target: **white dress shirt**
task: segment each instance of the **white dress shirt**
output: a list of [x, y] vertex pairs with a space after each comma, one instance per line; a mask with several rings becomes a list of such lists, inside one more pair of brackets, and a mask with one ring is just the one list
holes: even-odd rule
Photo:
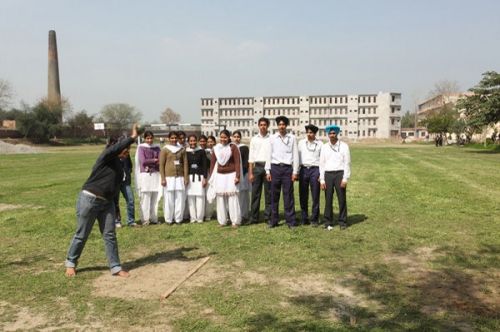
[[265, 168], [267, 174], [270, 174], [271, 164], [282, 164], [291, 165], [293, 168], [293, 174], [297, 175], [299, 170], [299, 160], [297, 140], [294, 134], [286, 133], [284, 137], [279, 134], [279, 132], [270, 136], [269, 140], [269, 144], [270, 150], [266, 159], [266, 163]]
[[303, 139], [298, 143], [299, 159], [299, 165], [308, 167], [313, 166], [319, 166], [320, 154], [323, 143], [322, 141], [316, 139], [311, 142], [307, 139]]
[[270, 136], [268, 132], [266, 136], [262, 136], [259, 131], [259, 133], [253, 137], [250, 142], [249, 151], [249, 156], [248, 163], [266, 162], [269, 154], [269, 140]]
[[323, 185], [325, 182], [324, 176], [326, 171], [344, 171], [342, 181], [347, 182], [350, 177], [351, 173], [350, 166], [351, 161], [349, 148], [347, 144], [339, 140], [333, 145], [329, 142], [325, 143], [321, 149], [319, 166], [320, 170], [320, 181]]

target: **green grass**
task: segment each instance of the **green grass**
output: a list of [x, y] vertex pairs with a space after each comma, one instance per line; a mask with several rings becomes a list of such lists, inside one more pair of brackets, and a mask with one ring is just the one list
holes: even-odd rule
[[[75, 226], [75, 204], [78, 193], [102, 147], [81, 147], [51, 148], [47, 154], [0, 155], [0, 206], [15, 205], [19, 207], [0, 211], [0, 330], [13, 325], [22, 309], [45, 318], [41, 323], [20, 329], [56, 327], [68, 329], [161, 329], [167, 325], [178, 331], [318, 331], [449, 330], [466, 329], [490, 331], [500, 330], [500, 278], [500, 155], [496, 150], [410, 145], [388, 147], [352, 145], [352, 177], [348, 187], [349, 228], [342, 232], [337, 228], [329, 232], [320, 228], [300, 227], [292, 231], [285, 227], [269, 230], [262, 223], [237, 229], [218, 228], [215, 221], [198, 225], [185, 224], [177, 227], [157, 226], [135, 229], [125, 228], [118, 230], [120, 253], [124, 266], [132, 270], [172, 259], [192, 260], [209, 255], [213, 256], [206, 267], [216, 268], [221, 274], [195, 287], [185, 284], [161, 306], [157, 299], [134, 300], [98, 296], [93, 292], [95, 280], [107, 272], [103, 246], [97, 226], [90, 236], [80, 262], [80, 272], [74, 280], [64, 277], [63, 261]], [[336, 287], [347, 289], [347, 293], [332, 291]], [[257, 281], [247, 277], [252, 273], [258, 276]], [[296, 211], [300, 215], [299, 203], [296, 198]]]

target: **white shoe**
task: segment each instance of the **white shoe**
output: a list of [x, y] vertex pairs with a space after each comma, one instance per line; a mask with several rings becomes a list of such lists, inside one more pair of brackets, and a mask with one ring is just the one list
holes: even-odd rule
[[122, 226], [121, 222], [116, 222], [115, 225], [116, 228], [121, 228]]

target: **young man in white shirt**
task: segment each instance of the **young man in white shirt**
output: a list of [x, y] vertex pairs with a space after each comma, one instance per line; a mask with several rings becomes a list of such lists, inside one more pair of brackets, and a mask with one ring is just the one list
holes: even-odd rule
[[[311, 223], [313, 227], [318, 227], [320, 194], [319, 171], [319, 166], [320, 154], [323, 143], [319, 140], [316, 139], [316, 134], [319, 128], [311, 124], [306, 126], [305, 125], [306, 134], [306, 138], [300, 141], [298, 144], [300, 171], [299, 176], [299, 192], [301, 212], [301, 224], [307, 224]], [[312, 199], [312, 204], [311, 217], [309, 220], [308, 210], [309, 190], [310, 188]]]
[[325, 208], [324, 212], [325, 228], [330, 231], [333, 227], [333, 215], [332, 208], [334, 191], [336, 191], [339, 207], [339, 214], [338, 221], [341, 230], [347, 229], [347, 215], [346, 192], [347, 183], [351, 175], [350, 166], [351, 161], [349, 148], [347, 144], [338, 140], [338, 135], [340, 131], [340, 127], [336, 125], [330, 125], [325, 128], [325, 132], [328, 133], [329, 141], [323, 145], [320, 156], [320, 165], [319, 163], [321, 189], [325, 191]]
[[262, 189], [264, 189], [265, 207], [264, 214], [264, 218], [267, 222], [270, 218], [270, 214], [271, 210], [270, 205], [270, 184], [266, 178], [265, 165], [269, 152], [269, 138], [270, 136], [268, 132], [269, 122], [269, 118], [261, 117], [258, 122], [259, 133], [252, 138], [250, 142], [248, 164], [249, 162], [248, 177], [249, 181], [251, 184], [251, 203], [249, 219], [249, 223], [258, 223], [259, 221], [260, 204]]
[[278, 133], [274, 134], [270, 136], [270, 151], [265, 167], [267, 176], [267, 180], [271, 182], [271, 217], [268, 226], [270, 228], [276, 227], [279, 222], [279, 207], [280, 191], [283, 189], [285, 217], [288, 228], [297, 227], [295, 211], [294, 192], [293, 182], [297, 180], [299, 168], [299, 161], [297, 141], [295, 135], [287, 133], [286, 129], [289, 124], [289, 119], [284, 116], [280, 116], [275, 119], [278, 126]]

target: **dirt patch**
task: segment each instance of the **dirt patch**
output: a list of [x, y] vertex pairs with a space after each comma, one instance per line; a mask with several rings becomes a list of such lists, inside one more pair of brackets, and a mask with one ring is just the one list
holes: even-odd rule
[[0, 203], [0, 212], [6, 211], [9, 210], [18, 209], [24, 207], [21, 205], [8, 204]]
[[94, 282], [94, 295], [118, 298], [129, 300], [132, 299], [143, 299], [150, 300], [159, 299], [165, 292], [184, 278], [201, 260], [169, 260], [171, 261], [153, 264], [149, 264], [133, 269], [129, 278], [118, 278], [106, 273], [99, 277]]
[[11, 144], [4, 142], [0, 140], [0, 154], [19, 154], [34, 153], [38, 153], [43, 152], [43, 150], [39, 148], [33, 147], [28, 145], [20, 144]]

